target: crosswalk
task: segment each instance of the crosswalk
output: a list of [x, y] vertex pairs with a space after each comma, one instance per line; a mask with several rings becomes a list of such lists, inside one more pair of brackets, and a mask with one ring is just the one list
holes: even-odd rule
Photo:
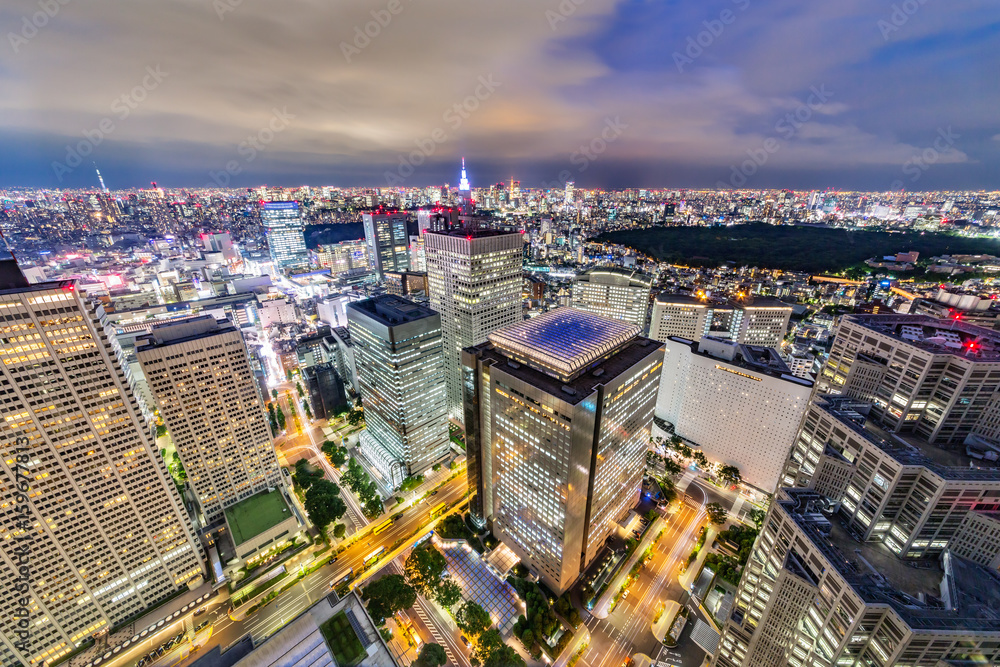
[[413, 610], [430, 632], [435, 642], [444, 648], [450, 664], [459, 664], [447, 643], [437, 628], [435, 623], [430, 619], [424, 607], [424, 602], [419, 596]]

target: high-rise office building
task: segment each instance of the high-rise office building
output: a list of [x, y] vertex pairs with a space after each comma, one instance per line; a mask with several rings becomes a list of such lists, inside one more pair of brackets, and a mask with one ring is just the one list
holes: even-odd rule
[[242, 335], [227, 319], [219, 322], [209, 315], [154, 327], [151, 334], [137, 340], [137, 355], [154, 396], [158, 410], [168, 430], [198, 501], [206, 526], [222, 518], [224, 509], [271, 487], [281, 487], [282, 478], [262, 401], [257, 388]]
[[199, 548], [180, 498], [140, 418], [138, 408], [94, 312], [79, 297], [74, 280], [28, 284], [13, 259], [0, 260], [0, 358], [0, 393], [6, 418], [0, 421], [0, 584], [0, 661], [3, 665], [36, 664], [57, 660], [91, 638], [138, 614], [189, 585], [199, 585], [204, 575]]
[[699, 340], [704, 336], [721, 334], [720, 327], [713, 327], [714, 321], [715, 304], [692, 296], [680, 294], [661, 293], [654, 299], [649, 332], [650, 337], [656, 340], [665, 341], [671, 337], [678, 337], [690, 340]]
[[524, 242], [520, 233], [481, 229], [471, 229], [441, 232], [425, 231], [426, 255], [430, 306], [440, 314], [444, 344], [445, 366], [449, 418], [462, 421], [462, 393], [461, 349], [485, 342], [488, 334], [502, 327], [518, 322], [522, 319], [522, 254]]
[[298, 202], [291, 201], [272, 201], [261, 204], [260, 212], [262, 224], [265, 230], [271, 259], [277, 272], [293, 268], [308, 267], [309, 259], [304, 237], [304, 224]]
[[336, 276], [342, 274], [354, 272], [359, 274], [371, 271], [371, 265], [367, 243], [362, 240], [351, 240], [333, 244], [326, 244], [318, 246], [316, 253], [317, 262], [319, 266], [330, 269], [331, 275]]
[[645, 329], [650, 300], [652, 277], [637, 271], [613, 267], [603, 267], [588, 271], [577, 278], [572, 287], [572, 307], [581, 310], [609, 318], [622, 320]]
[[915, 434], [889, 433], [867, 417], [872, 413], [872, 404], [842, 396], [816, 395], [807, 409], [800, 432], [789, 453], [780, 486], [812, 488], [837, 503], [852, 532], [867, 541], [883, 541], [893, 553], [906, 558], [918, 558], [937, 555], [945, 548], [969, 510], [1000, 511], [1000, 467], [995, 466], [1000, 447], [994, 440], [972, 440], [961, 450], [941, 449]]
[[671, 336], [665, 343], [664, 361], [655, 416], [673, 425], [675, 433], [699, 446], [710, 459], [737, 466], [746, 481], [767, 493], [773, 493], [779, 481], [787, 456], [787, 447], [795, 438], [813, 386], [813, 382], [795, 377], [773, 348], [743, 345], [731, 341], [706, 337], [697, 342]]
[[409, 235], [408, 228], [409, 217], [405, 212], [376, 212], [374, 213], [364, 213], [362, 217], [365, 234], [365, 239], [374, 271], [378, 280], [382, 280], [386, 271], [408, 271], [410, 267]]
[[474, 495], [469, 508], [478, 521], [491, 521], [494, 535], [510, 547], [553, 591], [564, 592], [588, 567], [617, 524], [637, 502], [664, 351], [659, 343], [640, 336], [640, 327], [568, 308], [561, 308], [490, 333], [489, 342], [463, 350], [463, 361], [469, 484]]
[[820, 494], [807, 489], [787, 489], [772, 503], [740, 581], [733, 609], [727, 618], [712, 664], [724, 667], [765, 667], [815, 665], [892, 665], [902, 667], [995, 664], [1000, 657], [1000, 573], [946, 550], [939, 558], [900, 563], [883, 545], [856, 541], [852, 529], [830, 510], [830, 502]]
[[735, 303], [733, 307], [733, 317], [730, 328], [732, 338], [742, 344], [779, 348], [787, 332], [792, 312], [792, 306], [777, 299], [756, 297], [751, 303]]
[[888, 431], [911, 433], [932, 443], [962, 451], [968, 435], [975, 433], [993, 440], [1000, 440], [1000, 392], [996, 389], [1000, 378], [1000, 332], [958, 321], [918, 315], [849, 315], [841, 318], [829, 357], [817, 380], [819, 391], [837, 393], [871, 402], [871, 417]]
[[787, 331], [792, 311], [792, 306], [775, 299], [755, 298], [752, 303], [732, 301], [704, 299], [682, 294], [661, 293], [654, 300], [650, 324], [650, 338], [664, 341], [672, 335], [697, 341], [704, 336], [728, 338], [742, 344], [779, 348]]
[[349, 304], [347, 308], [350, 336], [354, 348], [358, 377], [367, 427], [361, 436], [361, 453], [375, 466], [389, 486], [396, 489], [407, 476], [418, 474], [447, 458], [449, 447], [441, 324], [440, 314], [395, 295], [383, 295]]

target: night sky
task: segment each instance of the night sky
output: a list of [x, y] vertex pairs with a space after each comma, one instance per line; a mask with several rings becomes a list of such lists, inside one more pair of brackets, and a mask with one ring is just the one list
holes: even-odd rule
[[473, 187], [516, 177], [526, 188], [575, 181], [578, 187], [772, 187], [930, 190], [1000, 188], [1000, 4], [982, 0], [717, 0], [680, 2], [589, 0], [183, 0], [5, 0], [0, 6], [0, 186], [94, 187], [94, 160], [111, 189], [142, 186], [155, 179], [162, 186], [251, 185], [418, 186], [458, 182], [458, 161], [465, 155]]

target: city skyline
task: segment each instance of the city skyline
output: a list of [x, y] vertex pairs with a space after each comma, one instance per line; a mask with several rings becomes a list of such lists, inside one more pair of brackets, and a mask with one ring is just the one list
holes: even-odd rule
[[[94, 162], [109, 188], [136, 187], [154, 180], [169, 187], [227, 183], [241, 188], [253, 184], [422, 185], [459, 181], [458, 163], [465, 156], [472, 185], [518, 178], [526, 188], [574, 180], [582, 187], [707, 187], [729, 184], [747, 159], [753, 160], [746, 186], [888, 189], [898, 180], [908, 189], [994, 187], [1000, 156], [1000, 128], [991, 112], [998, 94], [987, 78], [1000, 57], [988, 47], [997, 19], [974, 3], [849, 3], [804, 7], [785, 2], [722, 1], [706, 5], [675, 6], [606, 0], [545, 5], [513, 1], [487, 15], [473, 5], [422, 7], [405, 1], [377, 7], [292, 7], [278, 19], [263, 2], [222, 0], [212, 3], [148, 7], [143, 14], [117, 11], [113, 2], [61, 6], [38, 19], [39, 6], [24, 0], [6, 8], [8, 59], [0, 80], [8, 92], [1, 137], [0, 185], [99, 187]], [[428, 50], [426, 36], [448, 34]]]

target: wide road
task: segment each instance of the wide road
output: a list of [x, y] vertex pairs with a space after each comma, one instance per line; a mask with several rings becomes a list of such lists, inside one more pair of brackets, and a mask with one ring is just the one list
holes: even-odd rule
[[[163, 666], [182, 667], [191, 664], [214, 648], [225, 649], [249, 633], [257, 643], [272, 635], [318, 600], [331, 592], [330, 583], [333, 577], [349, 567], [353, 568], [356, 576], [361, 574], [365, 557], [380, 547], [384, 547], [387, 555], [397, 541], [410, 537], [417, 530], [428, 530], [434, 525], [429, 519], [429, 508], [445, 501], [449, 506], [462, 503], [466, 493], [467, 479], [464, 473], [446, 482], [435, 496], [403, 510], [403, 516], [377, 536], [372, 535], [375, 525], [370, 525], [360, 530], [337, 560], [322, 567], [305, 577], [270, 603], [241, 621], [233, 621], [227, 612], [229, 605], [228, 593], [224, 587], [208, 604], [209, 612], [195, 619], [196, 624], [206, 619], [213, 621], [214, 630], [206, 646], [184, 660], [162, 661]], [[149, 648], [145, 642], [133, 649], [122, 652], [112, 660], [102, 663], [102, 667], [131, 667]], [[161, 630], [164, 641], [175, 632], [191, 614], [186, 614]], [[385, 564], [384, 559], [379, 561], [377, 568]], [[370, 569], [366, 577], [375, 571]]]
[[[704, 496], [700, 494], [700, 488], [693, 485], [688, 489], [693, 501], [683, 504], [669, 520], [651, 558], [641, 569], [637, 581], [632, 584], [628, 594], [604, 620], [585, 614], [586, 623], [591, 636], [590, 644], [578, 664], [582, 667], [617, 667], [635, 653], [644, 653], [655, 659], [661, 645], [653, 635], [651, 625], [658, 608], [668, 600], [683, 600], [685, 594], [677, 583], [679, 567], [691, 551], [697, 539], [698, 529], [704, 522]], [[692, 664], [683, 667], [696, 667]]]

